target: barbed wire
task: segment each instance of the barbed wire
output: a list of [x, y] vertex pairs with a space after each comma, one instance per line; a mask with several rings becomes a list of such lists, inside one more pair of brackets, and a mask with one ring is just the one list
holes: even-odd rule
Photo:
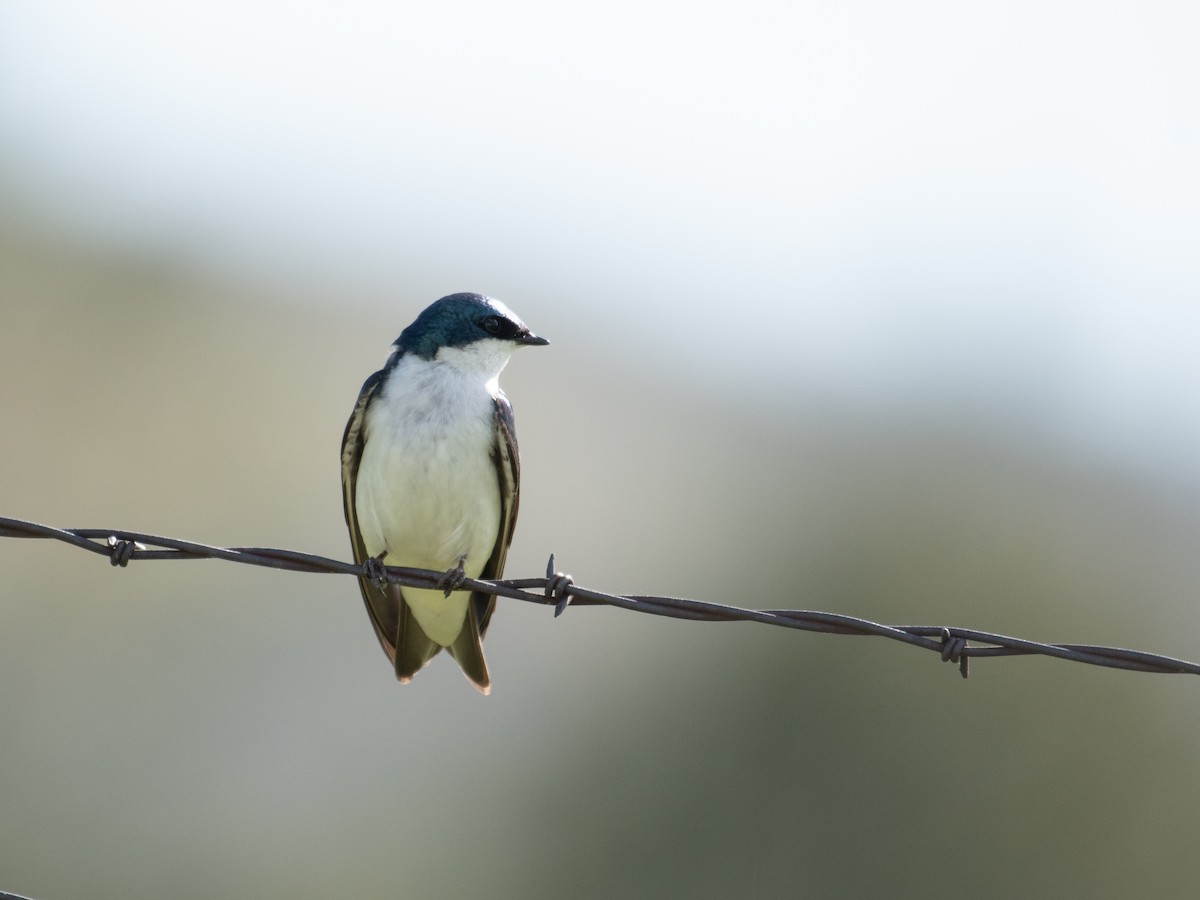
[[[683, 598], [610, 594], [576, 585], [570, 576], [554, 570], [554, 555], [550, 556], [546, 577], [487, 581], [466, 578], [456, 590], [476, 591], [554, 607], [556, 616], [572, 605], [606, 605], [659, 616], [713, 622], [746, 621], [819, 633], [883, 637], [938, 653], [943, 661], [956, 662], [963, 677], [967, 677], [969, 658], [1042, 655], [1085, 664], [1143, 672], [1200, 675], [1200, 664], [1152, 653], [1112, 647], [1070, 643], [1044, 643], [967, 628], [945, 626], [887, 625], [843, 614], [793, 609], [754, 610]], [[375, 577], [406, 586], [436, 589], [442, 588], [445, 572], [411, 568], [350, 563], [292, 550], [252, 547], [226, 548], [119, 529], [60, 529], [19, 519], [0, 517], [0, 537], [53, 539], [109, 558], [112, 565], [125, 567], [131, 560], [214, 559], [290, 571]]]

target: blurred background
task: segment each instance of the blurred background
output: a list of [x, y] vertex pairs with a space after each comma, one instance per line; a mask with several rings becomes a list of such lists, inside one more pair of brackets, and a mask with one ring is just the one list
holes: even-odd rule
[[[338, 443], [359, 387], [420, 308], [449, 291], [478, 290], [504, 299], [552, 346], [517, 354], [502, 379], [520, 421], [524, 467], [521, 519], [507, 575], [538, 575], [549, 553], [589, 588], [842, 612], [897, 624], [957, 624], [1044, 640], [1112, 644], [1200, 659], [1200, 417], [1200, 67], [1197, 6], [1186, 3], [796, 3], [424, 4], [7, 0], [0, 24], [0, 514], [63, 527], [127, 528], [217, 544], [285, 547], [349, 559], [340, 501]], [[967, 682], [931, 655], [886, 642], [736, 624], [682, 623], [597, 607], [551, 612], [502, 600], [486, 645], [496, 688], [485, 700], [441, 657], [407, 689], [394, 683], [352, 580], [197, 561], [112, 567], [62, 544], [3, 539], [0, 553], [0, 888], [38, 898], [548, 896], [915, 896], [969, 882], [974, 896], [1193, 897], [1200, 872], [1200, 682], [1036, 659], [977, 661]]]

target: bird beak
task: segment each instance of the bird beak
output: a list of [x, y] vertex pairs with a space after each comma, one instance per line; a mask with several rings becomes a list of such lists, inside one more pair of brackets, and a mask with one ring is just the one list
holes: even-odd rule
[[540, 337], [529, 331], [524, 331], [517, 337], [516, 342], [521, 345], [528, 346], [544, 346], [550, 343], [547, 338]]

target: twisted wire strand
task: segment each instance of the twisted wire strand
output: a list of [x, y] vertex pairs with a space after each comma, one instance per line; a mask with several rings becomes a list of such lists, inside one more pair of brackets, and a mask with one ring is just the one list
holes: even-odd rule
[[[554, 606], [556, 616], [570, 605], [606, 605], [653, 615], [710, 622], [746, 621], [819, 633], [883, 637], [938, 653], [944, 661], [956, 662], [963, 677], [967, 677], [967, 660], [973, 658], [1041, 655], [1085, 664], [1143, 672], [1200, 675], [1200, 664], [1158, 654], [1122, 648], [1071, 643], [1045, 643], [967, 628], [923, 625], [887, 625], [848, 615], [816, 611], [787, 609], [756, 610], [676, 597], [611, 594], [575, 585], [570, 577], [555, 571], [551, 555], [546, 577], [484, 581], [466, 578], [457, 589], [482, 592], [538, 604]], [[285, 549], [253, 547], [226, 548], [120, 529], [60, 529], [19, 519], [0, 517], [0, 537], [53, 539], [109, 558], [113, 566], [126, 566], [131, 560], [220, 559], [232, 562], [298, 572], [371, 576], [367, 566]], [[386, 580], [411, 587], [438, 588], [445, 572], [389, 566], [379, 568]]]

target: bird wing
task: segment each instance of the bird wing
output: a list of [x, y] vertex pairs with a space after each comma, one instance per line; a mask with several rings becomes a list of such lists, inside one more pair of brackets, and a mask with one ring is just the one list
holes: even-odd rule
[[[515, 424], [511, 405], [501, 391], [494, 398], [495, 410], [496, 441], [492, 454], [496, 470], [500, 495], [500, 516], [494, 548], [479, 577], [483, 579], [501, 578], [507, 552], [514, 533], [519, 497], [519, 455], [515, 432]], [[482, 649], [482, 641], [495, 606], [495, 596], [482, 592], [476, 592], [471, 595], [464, 629], [448, 650], [467, 676], [483, 694], [490, 692], [490, 677]]]
[[[493, 454], [501, 494], [501, 512], [496, 543], [492, 553], [480, 576], [484, 579], [499, 579], [502, 575], [508, 549], [513, 539], [519, 504], [520, 464], [514, 417], [511, 405], [505, 395], [498, 391], [495, 398], [497, 439]], [[494, 595], [475, 593], [472, 597], [472, 605], [476, 607], [481, 635], [486, 631], [495, 603]]]
[[[425, 635], [405, 601], [400, 584], [387, 584], [382, 587], [370, 578], [359, 577], [359, 586], [371, 621], [384, 652], [395, 667], [397, 676], [403, 682], [407, 682], [440, 650], [439, 646]], [[344, 511], [356, 563], [363, 563], [368, 555], [361, 535], [356, 512], [356, 490], [358, 470], [365, 442], [365, 415], [368, 404], [383, 382], [385, 369], [370, 376], [364, 384], [344, 432], [341, 452]]]

